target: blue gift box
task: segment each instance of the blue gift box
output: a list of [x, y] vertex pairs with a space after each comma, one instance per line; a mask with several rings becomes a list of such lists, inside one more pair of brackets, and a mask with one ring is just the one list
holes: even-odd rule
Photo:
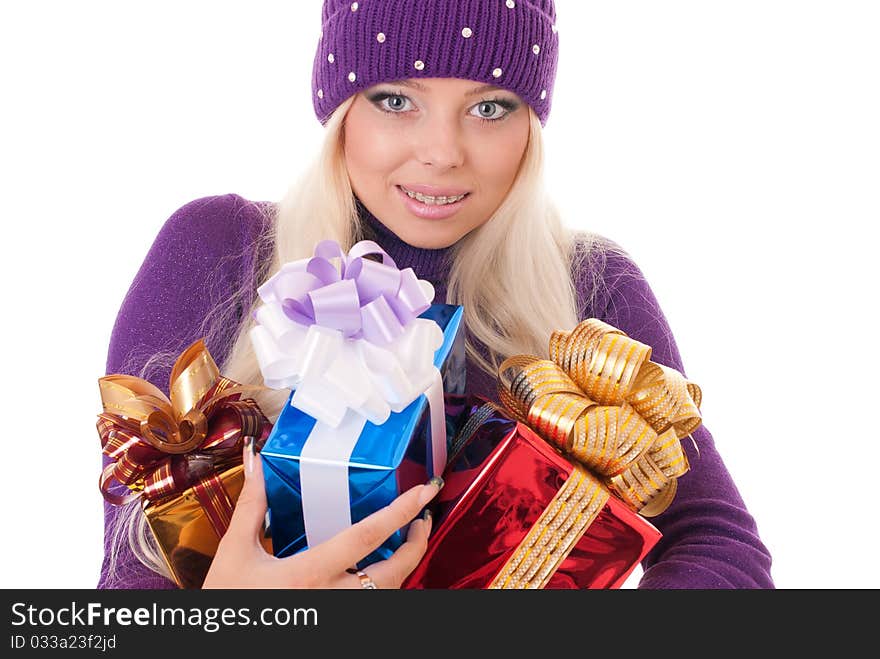
[[[356, 522], [383, 507], [412, 486], [425, 482], [430, 477], [430, 411], [426, 395], [422, 394], [400, 412], [395, 412], [381, 425], [366, 422], [347, 461], [351, 522]], [[300, 454], [316, 423], [313, 417], [291, 405], [289, 399], [261, 450], [273, 551], [277, 557], [288, 556], [307, 548], [300, 479]], [[443, 376], [447, 448], [456, 434], [462, 415], [465, 392], [465, 342], [462, 306], [446, 304], [433, 304], [418, 317], [436, 321], [444, 333], [443, 343], [434, 356], [434, 364]], [[388, 557], [405, 541], [405, 530], [398, 530], [380, 547], [358, 564], [360, 568]], [[445, 464], [435, 471], [442, 473]]]

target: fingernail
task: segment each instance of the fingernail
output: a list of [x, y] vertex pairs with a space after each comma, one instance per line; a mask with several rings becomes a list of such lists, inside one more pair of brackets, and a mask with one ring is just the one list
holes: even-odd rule
[[243, 440], [243, 457], [245, 468], [245, 475], [248, 476], [253, 473], [254, 453], [253, 448], [253, 438], [247, 435]]
[[432, 520], [433, 515], [430, 509], [425, 509], [423, 513], [422, 518], [427, 522], [431, 522]]
[[441, 477], [435, 476], [428, 481], [424, 487], [419, 499], [420, 505], [424, 505], [434, 498], [445, 483]]

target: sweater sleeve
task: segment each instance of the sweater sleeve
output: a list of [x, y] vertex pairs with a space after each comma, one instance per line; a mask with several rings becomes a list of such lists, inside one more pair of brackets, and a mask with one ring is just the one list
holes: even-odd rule
[[[223, 303], [242, 282], [252, 265], [249, 261], [248, 241], [259, 226], [259, 214], [252, 203], [235, 194], [198, 198], [177, 209], [163, 225], [122, 302], [111, 335], [105, 373], [125, 373], [143, 377], [168, 394], [170, 372], [175, 358], [192, 342], [204, 336], [205, 320], [212, 308]], [[168, 589], [177, 587], [174, 583], [143, 565], [132, 552], [125, 533], [114, 536], [119, 508], [104, 501], [104, 556], [97, 589], [120, 588]], [[234, 338], [230, 330], [208, 339], [206, 345], [217, 363], [221, 363]], [[110, 459], [102, 455], [102, 464], [107, 465]]]
[[[770, 574], [771, 556], [759, 537], [757, 527], [719, 453], [709, 429], [703, 424], [688, 438], [683, 439], [682, 444], [690, 464], [690, 470], [679, 478], [677, 494], [669, 508], [650, 520], [661, 532], [663, 537], [643, 562], [644, 571], [638, 587], [644, 589], [680, 589], [775, 588]], [[595, 316], [652, 348], [651, 360], [679, 371], [687, 377], [677, 345], [665, 316], [653, 292], [640, 269], [628, 254], [615, 242], [607, 241], [612, 248], [602, 260], [603, 283], [594, 304]], [[579, 288], [587, 285], [582, 276]]]

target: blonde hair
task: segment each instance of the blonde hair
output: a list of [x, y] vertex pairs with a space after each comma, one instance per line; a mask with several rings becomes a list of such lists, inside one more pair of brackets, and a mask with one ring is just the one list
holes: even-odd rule
[[[602, 284], [601, 267], [605, 254], [615, 247], [598, 234], [567, 228], [543, 187], [543, 129], [535, 112], [528, 106], [530, 117], [529, 140], [515, 180], [507, 196], [489, 220], [451, 246], [451, 266], [445, 303], [463, 305], [464, 325], [473, 337], [466, 338], [466, 357], [494, 377], [501, 362], [510, 355], [523, 353], [546, 356], [552, 330], [575, 327], [585, 309], [590, 309]], [[257, 286], [288, 261], [311, 257], [317, 241], [334, 239], [346, 250], [366, 237], [356, 207], [343, 153], [344, 119], [355, 97], [351, 97], [340, 105], [326, 125], [326, 136], [318, 157], [269, 214], [262, 235], [248, 250], [271, 255], [258, 263], [253, 275]], [[245, 284], [215, 308], [202, 325], [209, 343], [225, 328], [236, 327], [232, 347], [220, 366], [223, 375], [242, 383], [262, 384], [262, 377], [248, 333], [255, 323], [251, 312], [260, 304], [254, 289]], [[125, 530], [114, 535], [114, 542], [125, 534], [136, 556], [152, 570], [169, 577], [168, 569], [149, 535], [139, 505], [131, 513], [119, 518]], [[289, 389], [254, 396], [268, 418], [274, 422], [289, 396]], [[586, 285], [588, 297], [580, 307], [573, 275], [591, 277]], [[176, 356], [171, 350], [150, 360], [141, 372]], [[480, 345], [487, 347], [488, 359], [481, 354]], [[236, 318], [237, 304], [243, 312]]]

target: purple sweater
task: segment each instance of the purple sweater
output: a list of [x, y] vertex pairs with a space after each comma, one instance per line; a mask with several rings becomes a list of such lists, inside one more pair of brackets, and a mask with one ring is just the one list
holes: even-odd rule
[[[252, 203], [237, 194], [199, 198], [178, 209], [163, 226], [123, 301], [111, 337], [105, 373], [138, 373], [149, 355], [167, 349], [176, 354], [200, 336], [200, 324], [211, 307], [244, 282], [256, 293], [254, 241], [264, 222]], [[702, 424], [693, 434], [699, 456], [689, 440], [682, 442], [692, 468], [680, 478], [677, 495], [668, 509], [651, 520], [664, 536], [644, 561], [640, 588], [773, 588], [770, 554], [760, 539], [757, 528], [719, 454], [708, 428]], [[652, 361], [686, 373], [676, 344], [662, 310], [638, 266], [628, 256], [611, 254], [600, 266], [606, 286], [594, 304], [586, 308], [588, 272], [573, 272], [579, 293], [581, 318], [597, 317], [652, 348]], [[359, 204], [366, 228], [400, 268], [412, 267], [418, 276], [435, 285], [435, 302], [445, 302], [448, 249], [419, 249], [406, 244]], [[117, 508], [105, 503], [105, 557], [97, 588], [175, 588], [175, 584], [140, 564], [123, 541], [115, 576], [107, 575], [111, 533]], [[467, 361], [466, 392], [495, 399], [494, 380]], [[218, 363], [222, 363], [233, 338], [231, 334], [207, 346]], [[162, 367], [146, 376], [167, 394], [170, 369]]]

